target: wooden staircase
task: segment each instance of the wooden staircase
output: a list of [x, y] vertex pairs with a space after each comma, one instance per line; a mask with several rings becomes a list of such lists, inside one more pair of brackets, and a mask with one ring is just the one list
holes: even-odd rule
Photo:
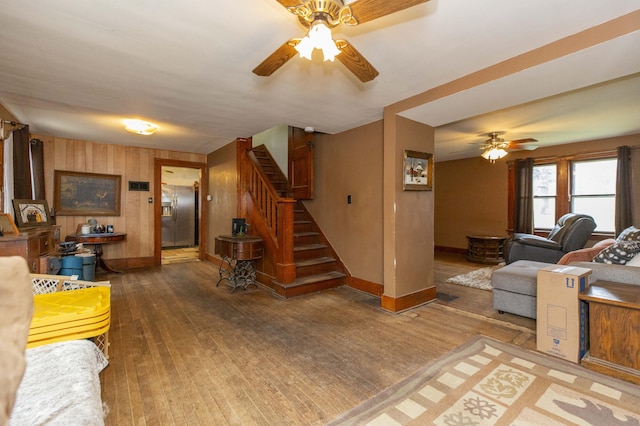
[[[275, 279], [268, 285], [279, 295], [285, 298], [293, 297], [341, 286], [346, 284], [346, 275], [344, 266], [310, 214], [301, 201], [297, 199], [293, 211], [293, 228], [278, 231], [293, 232], [293, 260], [295, 264], [295, 280], [288, 283], [281, 283]], [[265, 147], [263, 145], [252, 149], [252, 152], [269, 182], [281, 197], [289, 196], [287, 180]]]

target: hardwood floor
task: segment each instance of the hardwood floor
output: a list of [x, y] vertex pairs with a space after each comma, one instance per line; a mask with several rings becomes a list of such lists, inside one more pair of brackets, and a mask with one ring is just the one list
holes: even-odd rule
[[535, 322], [507, 314], [499, 315], [491, 310], [490, 292], [443, 283], [448, 277], [483, 267], [466, 262], [461, 256], [444, 255], [437, 258], [435, 274], [438, 293], [459, 299], [430, 303], [396, 315], [381, 310], [378, 298], [344, 287], [288, 300], [278, 299], [263, 289], [238, 290], [232, 294], [227, 286], [215, 287], [218, 268], [207, 262], [165, 265], [161, 267], [109, 275], [112, 285], [112, 312], [110, 364], [101, 374], [102, 397], [109, 410], [106, 425], [271, 425], [324, 424], [476, 335], [481, 334], [531, 349], [535, 348]]
[[199, 261], [198, 257], [199, 253], [199, 249], [196, 245], [196, 247], [172, 248], [162, 249], [162, 265], [177, 263], [181, 263]]

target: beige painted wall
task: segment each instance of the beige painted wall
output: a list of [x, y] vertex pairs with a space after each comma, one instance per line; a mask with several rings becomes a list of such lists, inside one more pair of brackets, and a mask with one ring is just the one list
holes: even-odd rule
[[[401, 117], [397, 117], [396, 126], [396, 141], [395, 156], [392, 160], [398, 166], [394, 177], [396, 194], [395, 199], [396, 204], [395, 225], [395, 282], [391, 284], [385, 281], [385, 295], [392, 297], [397, 297], [411, 294], [434, 285], [434, 191], [403, 191], [403, 161], [405, 149], [427, 153], [434, 153], [434, 133], [432, 127]], [[385, 161], [391, 160], [385, 157]]]
[[[317, 135], [315, 141], [315, 199], [304, 202], [338, 253], [351, 275], [357, 278], [384, 285], [387, 294], [383, 262], [383, 256], [386, 243], [383, 236], [383, 163], [388, 159], [383, 157], [384, 121], [379, 121], [335, 135]], [[391, 293], [393, 297], [409, 294], [433, 285], [433, 191], [402, 191], [402, 173], [392, 179], [396, 190], [395, 197], [397, 205], [395, 246], [391, 248], [397, 260]], [[390, 161], [396, 162], [400, 173], [404, 149], [433, 153], [434, 148], [433, 131], [431, 127], [399, 117], [397, 127], [398, 148]], [[352, 196], [352, 204], [347, 203], [348, 194]]]
[[289, 126], [284, 124], [282, 124], [266, 130], [257, 134], [252, 137], [252, 146], [257, 147], [255, 146], [265, 145], [285, 177], [288, 177], [288, 148]]
[[[507, 182], [508, 178], [507, 161], [528, 157], [537, 158], [578, 154], [611, 150], [624, 145], [640, 147], [640, 134], [621, 137], [583, 142], [538, 149], [534, 151], [523, 151], [511, 153], [506, 157], [493, 164], [479, 157], [468, 159], [436, 163], [435, 196], [435, 246], [466, 249], [468, 245], [466, 234], [506, 235], [508, 221], [507, 212]], [[634, 194], [639, 194], [634, 201], [634, 224], [640, 227], [640, 170], [636, 169], [633, 176]], [[640, 164], [640, 149], [634, 149], [632, 153], [636, 164]]]
[[492, 164], [479, 156], [471, 159], [442, 162], [435, 163], [435, 223], [434, 230], [435, 246], [462, 248], [467, 248], [467, 235], [506, 235], [507, 223], [508, 171], [505, 161]]
[[[315, 139], [315, 151], [314, 200], [305, 201], [305, 204], [337, 252], [352, 276], [379, 284], [383, 284], [382, 249], [382, 148], [383, 128], [382, 121], [379, 121], [334, 135], [316, 134]], [[347, 195], [352, 195], [352, 204], [347, 204]]]
[[[54, 170], [62, 170], [120, 175], [122, 179], [121, 198], [121, 215], [116, 217], [56, 216], [56, 223], [61, 226], [61, 236], [63, 240], [66, 235], [75, 233], [78, 223], [86, 223], [88, 219], [93, 218], [104, 224], [113, 224], [117, 232], [127, 232], [127, 239], [123, 243], [103, 245], [104, 257], [110, 259], [148, 258], [154, 256], [154, 203], [148, 203], [148, 198], [154, 196], [154, 159], [161, 158], [205, 163], [206, 155], [135, 147], [61, 138], [43, 135], [31, 135], [44, 142], [45, 193], [50, 208], [54, 206]], [[139, 181], [149, 181], [151, 191], [128, 191], [128, 180]]]
[[237, 160], [236, 143], [233, 142], [211, 153], [207, 157], [207, 162], [209, 182], [209, 193], [213, 200], [208, 201], [207, 250], [207, 254], [213, 256], [215, 253], [214, 238], [219, 235], [230, 234], [231, 228], [232, 218], [237, 217]]

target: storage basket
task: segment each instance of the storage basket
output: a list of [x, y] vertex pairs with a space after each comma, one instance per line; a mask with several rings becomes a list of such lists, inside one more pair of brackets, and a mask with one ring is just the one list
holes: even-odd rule
[[[72, 280], [70, 276], [54, 275], [30, 274], [32, 282], [34, 296], [76, 290], [96, 288], [96, 292], [81, 292], [68, 299], [83, 301], [78, 308], [79, 315], [72, 319], [69, 306], [73, 306], [74, 301], [66, 306], [61, 305], [61, 310], [56, 321], [49, 311], [46, 319], [39, 318], [38, 326], [29, 331], [32, 338], [31, 347], [47, 343], [80, 338], [90, 338], [108, 358], [108, 348], [109, 344], [108, 331], [110, 323], [110, 281], [95, 282], [76, 280]], [[94, 294], [88, 300], [85, 293]], [[56, 296], [49, 299], [57, 299]]]

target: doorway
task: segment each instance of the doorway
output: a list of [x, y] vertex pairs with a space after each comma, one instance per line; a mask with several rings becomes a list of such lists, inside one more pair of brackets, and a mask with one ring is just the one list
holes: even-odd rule
[[205, 243], [202, 238], [204, 222], [203, 201], [202, 195], [206, 181], [204, 177], [205, 165], [201, 164], [174, 160], [156, 160], [155, 195], [155, 252], [156, 264], [164, 265], [197, 261], [202, 259]]

